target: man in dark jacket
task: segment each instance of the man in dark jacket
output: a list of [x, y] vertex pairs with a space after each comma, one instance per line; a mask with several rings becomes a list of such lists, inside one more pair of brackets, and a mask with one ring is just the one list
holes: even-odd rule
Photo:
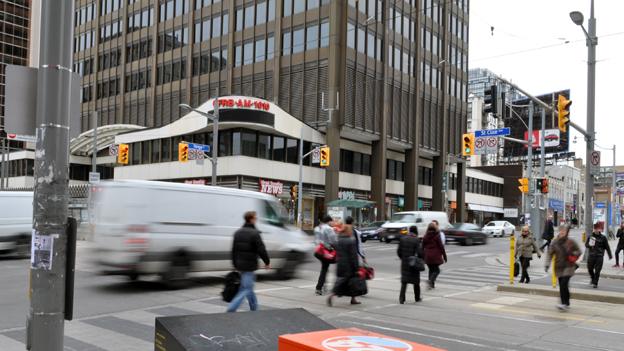
[[399, 299], [399, 304], [404, 304], [407, 285], [412, 284], [414, 288], [414, 293], [415, 301], [417, 302], [421, 301], [420, 286], [420, 271], [415, 267], [410, 266], [410, 257], [415, 256], [422, 259], [424, 255], [416, 226], [410, 227], [408, 235], [401, 236], [397, 251], [397, 254], [401, 261], [401, 287]]
[[255, 311], [258, 307], [257, 299], [253, 290], [255, 281], [255, 272], [258, 268], [258, 258], [261, 258], [265, 264], [265, 269], [270, 269], [270, 260], [259, 232], [255, 226], [257, 217], [255, 212], [251, 211], [244, 214], [245, 224], [234, 235], [231, 257], [235, 269], [241, 273], [241, 285], [239, 291], [230, 303], [226, 312], [235, 312], [242, 302], [244, 298], [248, 299], [250, 310]]
[[597, 222], [594, 226], [594, 229], [591, 236], [589, 236], [585, 244], [589, 254], [587, 265], [593, 288], [597, 288], [598, 282], [603, 264], [604, 254], [606, 250], [610, 259], [612, 259], [612, 255], [608, 240], [600, 231], [600, 226]]
[[[613, 267], [619, 267], [619, 253], [624, 250], [624, 224], [623, 222], [617, 232], [616, 236], [618, 239], [618, 241], [615, 252], [615, 259], [616, 263]], [[623, 267], [624, 265], [624, 259], [623, 261]]]
[[550, 214], [546, 222], [545, 221], [544, 231], [542, 235], [542, 239], [546, 242], [539, 248], [543, 251], [545, 247], [550, 246], [551, 241], [554, 237], [554, 225], [553, 218]]

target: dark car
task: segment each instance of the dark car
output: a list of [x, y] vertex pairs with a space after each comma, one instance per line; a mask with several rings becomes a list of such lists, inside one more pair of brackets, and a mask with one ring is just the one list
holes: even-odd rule
[[485, 232], [483, 232], [481, 227], [471, 223], [454, 223], [451, 227], [447, 228], [444, 232], [447, 242], [454, 241], [459, 243], [462, 245], [472, 245], [478, 243], [487, 244], [488, 236]]
[[378, 222], [373, 222], [365, 224], [364, 224], [362, 228], [357, 229], [361, 232], [361, 236], [362, 242], [366, 242], [368, 240], [378, 240], [379, 238], [379, 234], [381, 230], [381, 226], [386, 222], [384, 221], [376, 221]]

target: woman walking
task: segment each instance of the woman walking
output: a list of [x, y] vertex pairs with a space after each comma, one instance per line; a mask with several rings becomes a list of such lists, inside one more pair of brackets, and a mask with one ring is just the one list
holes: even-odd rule
[[[315, 229], [316, 245], [322, 245], [328, 250], [334, 250], [334, 246], [337, 240], [337, 236], [333, 229], [330, 225], [332, 218], [326, 215], [322, 220], [320, 225]], [[331, 262], [321, 257], [319, 259], [321, 262], [321, 269], [315, 291], [316, 295], [323, 295], [327, 273], [332, 262]]]
[[350, 287], [350, 282], [351, 278], [356, 277], [359, 265], [356, 243], [353, 234], [351, 226], [344, 226], [342, 231], [338, 232], [338, 241], [336, 245], [337, 255], [337, 278], [332, 293], [327, 300], [327, 305], [332, 306], [334, 296], [351, 296], [351, 305], [361, 304], [352, 294]]
[[570, 228], [569, 225], [563, 225], [559, 227], [559, 233], [557, 237], [550, 246], [545, 261], [545, 271], [548, 271], [552, 256], [555, 255], [555, 265], [554, 269], [559, 282], [561, 303], [556, 306], [562, 311], [568, 310], [570, 306], [570, 301], [569, 282], [578, 266], [575, 261], [581, 256], [581, 251], [577, 243], [568, 237]]
[[521, 234], [516, 243], [515, 252], [515, 256], [517, 260], [519, 257], [522, 273], [520, 283], [530, 283], [530, 278], [528, 272], [528, 268], [532, 259], [534, 253], [537, 253], [538, 258], [542, 257], [541, 256], [541, 251], [538, 246], [531, 234], [528, 226], [524, 226], [522, 229]]
[[427, 264], [429, 272], [428, 277], [428, 289], [435, 289], [435, 282], [440, 272], [440, 265], [447, 262], [447, 256], [438, 230], [436, 224], [430, 223], [427, 228], [426, 234], [423, 239], [423, 246], [425, 262]]
[[420, 271], [414, 265], [410, 265], [410, 261], [413, 261], [415, 257], [422, 259], [423, 255], [422, 247], [420, 243], [416, 226], [410, 227], [408, 235], [401, 237], [397, 252], [398, 256], [401, 260], [401, 287], [399, 299], [400, 304], [405, 304], [405, 295], [408, 283], [413, 285], [415, 301], [420, 303], [421, 299], [420, 288]]

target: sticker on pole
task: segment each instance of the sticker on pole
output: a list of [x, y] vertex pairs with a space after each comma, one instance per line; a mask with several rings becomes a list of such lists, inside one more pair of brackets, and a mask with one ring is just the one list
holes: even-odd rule
[[322, 346], [327, 350], [336, 351], [368, 350], [375, 351], [409, 351], [414, 350], [412, 346], [406, 342], [388, 337], [368, 336], [361, 335], [363, 336], [340, 336], [327, 339], [322, 342]]
[[32, 237], [31, 254], [31, 267], [35, 269], [51, 270], [53, 259], [53, 251], [54, 239], [58, 238], [58, 234], [46, 235], [42, 235], [38, 233], [33, 229]]

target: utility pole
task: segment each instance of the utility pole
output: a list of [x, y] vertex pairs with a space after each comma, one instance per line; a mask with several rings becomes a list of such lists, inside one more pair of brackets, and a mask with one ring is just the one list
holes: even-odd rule
[[217, 164], [218, 160], [219, 138], [219, 97], [218, 93], [214, 101], [215, 101], [213, 111], [213, 130], [212, 151], [212, 155], [211, 159], [212, 167], [211, 186], [217, 186]]
[[0, 163], [0, 190], [4, 190], [5, 176], [5, 168], [7, 161], [5, 161], [5, 138], [1, 138], [0, 149], [1, 154]]
[[539, 206], [537, 202], [538, 199], [536, 195], [535, 179], [533, 175], [533, 146], [534, 142], [533, 135], [534, 103], [531, 100], [528, 109], [529, 114], [528, 129], [528, 140], [527, 163], [527, 167], [529, 186], [529, 191], [528, 198], [530, 218], [530, 226], [532, 234], [535, 235], [539, 230], [539, 225], [538, 221], [539, 213]]
[[[611, 208], [612, 214], [612, 225], [614, 228], [614, 232], [618, 231], [617, 230], [618, 222], [618, 217], [616, 214], [616, 205], [618, 202], [618, 198], [616, 186], [616, 144], [613, 145], [613, 164], [612, 187], [612, 203]], [[619, 212], [619, 207], [618, 210]]]
[[97, 142], [98, 138], [97, 131], [98, 126], [97, 111], [93, 111], [92, 113], [92, 117], [94, 129], [93, 136], [92, 160], [92, 171], [93, 173], [97, 172]]
[[[543, 107], [541, 110], [541, 125], [540, 148], [540, 176], [543, 180], [545, 177], [545, 133], [546, 111]], [[542, 225], [545, 221], [544, 215], [548, 210], [548, 202], [547, 200], [548, 194], [541, 193], [541, 188], [538, 196], [540, 200], [540, 205], [543, 205], [544, 211], [541, 210], [541, 206], [538, 207], [539, 219], [536, 226], [537, 230], [534, 234], [538, 242], [541, 243], [542, 237]], [[564, 208], [565, 206], [565, 199], [564, 201]]]
[[35, 351], [63, 351], [65, 307], [66, 247], [67, 238], [66, 231], [68, 213], [69, 127], [70, 114], [73, 23], [73, 0], [42, 1], [40, 63], [38, 72], [36, 132], [37, 136], [35, 158], [35, 184], [33, 204], [33, 254], [30, 272], [30, 308], [27, 323], [27, 349]]

